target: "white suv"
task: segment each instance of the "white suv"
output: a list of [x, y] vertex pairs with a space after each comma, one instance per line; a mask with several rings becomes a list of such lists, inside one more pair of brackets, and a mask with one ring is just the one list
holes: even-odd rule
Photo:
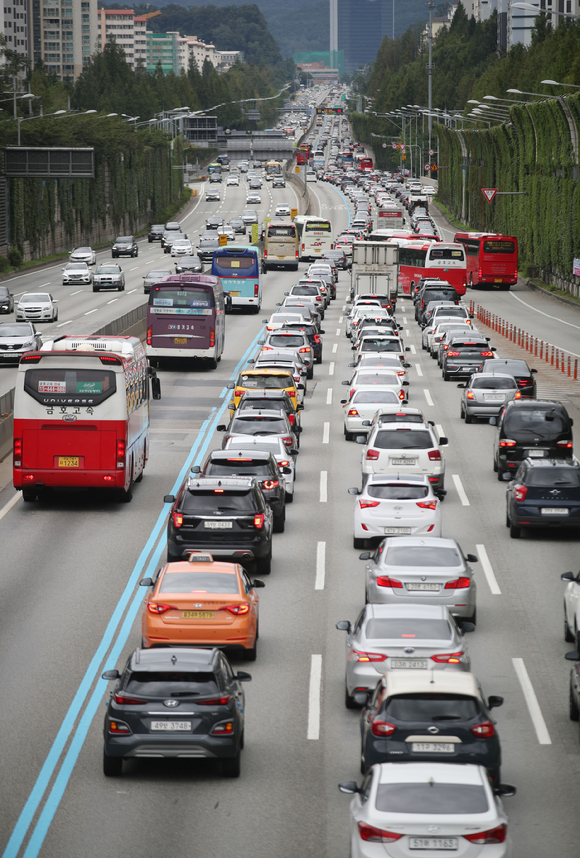
[[447, 437], [437, 438], [435, 431], [429, 422], [420, 423], [414, 422], [398, 422], [386, 426], [378, 424], [371, 430], [361, 457], [361, 465], [364, 485], [369, 474], [401, 473], [406, 474], [423, 474], [428, 476], [434, 492], [439, 496], [444, 490], [445, 461], [441, 454], [440, 447], [448, 445]]

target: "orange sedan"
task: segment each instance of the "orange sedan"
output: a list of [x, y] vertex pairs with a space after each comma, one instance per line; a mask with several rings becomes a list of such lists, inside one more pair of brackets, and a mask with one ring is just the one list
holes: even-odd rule
[[242, 566], [236, 563], [214, 561], [211, 554], [193, 552], [188, 560], [166, 563], [155, 579], [145, 578], [140, 582], [142, 586], [151, 586], [152, 590], [145, 601], [142, 623], [143, 648], [166, 646], [214, 646], [241, 651], [248, 660], [255, 660], [257, 651], [259, 600], [255, 590], [266, 586], [262, 580], [251, 580]]

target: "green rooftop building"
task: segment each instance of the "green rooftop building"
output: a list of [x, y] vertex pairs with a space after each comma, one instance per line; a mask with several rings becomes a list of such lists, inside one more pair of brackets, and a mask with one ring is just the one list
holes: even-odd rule
[[179, 55], [179, 32], [171, 32], [163, 33], [147, 32], [147, 72], [154, 72], [160, 63], [164, 73], [173, 72], [178, 75], [180, 70]]

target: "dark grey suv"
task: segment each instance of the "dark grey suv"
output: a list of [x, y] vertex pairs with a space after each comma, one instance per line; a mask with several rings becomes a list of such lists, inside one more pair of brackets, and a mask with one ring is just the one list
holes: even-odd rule
[[121, 776], [124, 759], [146, 757], [205, 759], [221, 760], [222, 774], [231, 777], [239, 777], [241, 767], [241, 752], [244, 742], [245, 699], [241, 683], [251, 680], [251, 674], [242, 671], [234, 673], [225, 655], [216, 649], [191, 648], [136, 649], [129, 658], [123, 671], [110, 670], [103, 673], [102, 678], [116, 683], [109, 700], [104, 725], [104, 744], [103, 771], [106, 776]]
[[133, 236], [119, 236], [116, 240], [112, 248], [112, 257], [116, 258], [120, 256], [126, 256], [137, 257], [139, 252], [137, 244]]

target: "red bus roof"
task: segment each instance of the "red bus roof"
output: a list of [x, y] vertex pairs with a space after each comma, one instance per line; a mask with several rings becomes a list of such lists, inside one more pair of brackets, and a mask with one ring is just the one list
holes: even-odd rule
[[517, 236], [496, 233], [476, 232], [472, 232], [468, 233], [464, 232], [459, 232], [455, 234], [455, 242], [465, 239], [476, 238], [507, 239], [517, 241]]

